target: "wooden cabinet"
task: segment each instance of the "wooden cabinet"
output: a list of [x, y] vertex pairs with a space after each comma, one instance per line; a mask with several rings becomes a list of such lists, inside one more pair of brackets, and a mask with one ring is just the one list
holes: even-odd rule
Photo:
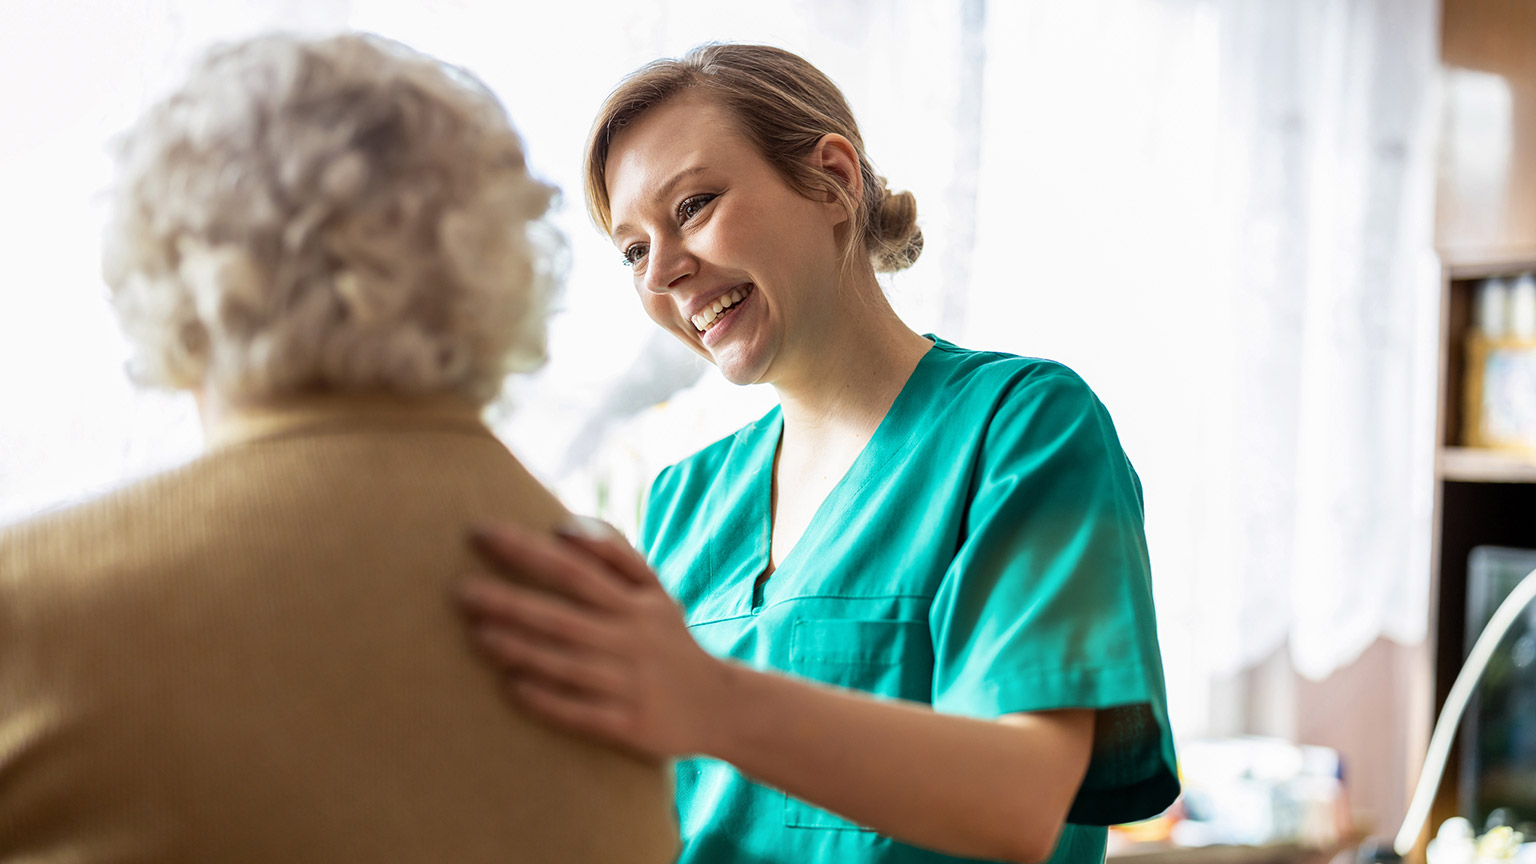
[[[1444, 264], [1441, 307], [1440, 356], [1433, 560], [1433, 611], [1435, 707], [1438, 713], [1460, 668], [1465, 652], [1468, 555], [1475, 545], [1496, 545], [1536, 549], [1536, 459], [1463, 446], [1467, 342], [1472, 323], [1475, 288], [1486, 278], [1536, 271], [1536, 248], [1527, 253], [1497, 255], [1479, 259], [1447, 258]], [[1428, 827], [1431, 833], [1443, 820], [1458, 813], [1458, 779], [1457, 754], [1452, 753]]]

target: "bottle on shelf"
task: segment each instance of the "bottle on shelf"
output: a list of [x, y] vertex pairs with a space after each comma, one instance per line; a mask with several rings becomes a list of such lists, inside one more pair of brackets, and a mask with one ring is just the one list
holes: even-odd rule
[[1505, 280], [1498, 277], [1492, 277], [1484, 280], [1478, 284], [1474, 298], [1474, 325], [1475, 333], [1485, 339], [1492, 340], [1503, 338], [1508, 328], [1510, 297], [1510, 289]]
[[1525, 341], [1536, 341], [1536, 274], [1526, 273], [1518, 277], [1509, 291], [1507, 314], [1508, 335], [1515, 339]]

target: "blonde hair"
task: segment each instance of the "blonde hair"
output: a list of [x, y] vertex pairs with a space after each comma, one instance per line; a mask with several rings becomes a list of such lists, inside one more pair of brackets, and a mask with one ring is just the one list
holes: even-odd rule
[[141, 383], [185, 390], [209, 385], [228, 398], [261, 398], [318, 390], [380, 390], [405, 394], [454, 393], [482, 403], [496, 396], [507, 373], [536, 367], [545, 357], [545, 312], [555, 285], [562, 240], [542, 219], [555, 189], [529, 176], [520, 139], [497, 99], [471, 74], [374, 35], [351, 34], [315, 39], [273, 34], [218, 48], [207, 54], [180, 89], [147, 111], [118, 144], [116, 187], [103, 264], [118, 316], [135, 349], [129, 372]]
[[[712, 43], [696, 47], [681, 58], [656, 60], [626, 77], [603, 104], [590, 132], [585, 165], [585, 195], [590, 217], [606, 233], [613, 229], [606, 177], [606, 163], [614, 136], [646, 112], [694, 87], [727, 108], [747, 138], [789, 184], [807, 198], [841, 200], [854, 222], [849, 247], [858, 239], [876, 272], [895, 272], [915, 263], [923, 247], [923, 236], [916, 223], [916, 200], [910, 192], [893, 193], [871, 165], [851, 110], [839, 88], [813, 65], [794, 53], [764, 45]], [[847, 137], [857, 151], [864, 193], [858, 201], [837, 177], [812, 165], [807, 157], [829, 132]]]

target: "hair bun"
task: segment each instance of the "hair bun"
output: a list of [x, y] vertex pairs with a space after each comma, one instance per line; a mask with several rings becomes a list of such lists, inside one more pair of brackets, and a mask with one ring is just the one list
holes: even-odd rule
[[870, 250], [875, 271], [882, 273], [897, 272], [911, 266], [919, 258], [924, 244], [922, 231], [917, 224], [917, 206], [915, 196], [909, 191], [893, 192], [883, 187], [869, 232]]

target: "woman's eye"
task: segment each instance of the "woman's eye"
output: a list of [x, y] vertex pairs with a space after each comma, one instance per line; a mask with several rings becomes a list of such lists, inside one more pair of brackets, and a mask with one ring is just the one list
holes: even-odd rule
[[646, 252], [646, 247], [641, 244], [635, 244], [623, 250], [622, 255], [622, 265], [632, 267], [638, 264], [643, 258]]
[[705, 206], [717, 197], [709, 194], [703, 194], [690, 197], [681, 202], [678, 208], [679, 222], [685, 222], [697, 215]]

